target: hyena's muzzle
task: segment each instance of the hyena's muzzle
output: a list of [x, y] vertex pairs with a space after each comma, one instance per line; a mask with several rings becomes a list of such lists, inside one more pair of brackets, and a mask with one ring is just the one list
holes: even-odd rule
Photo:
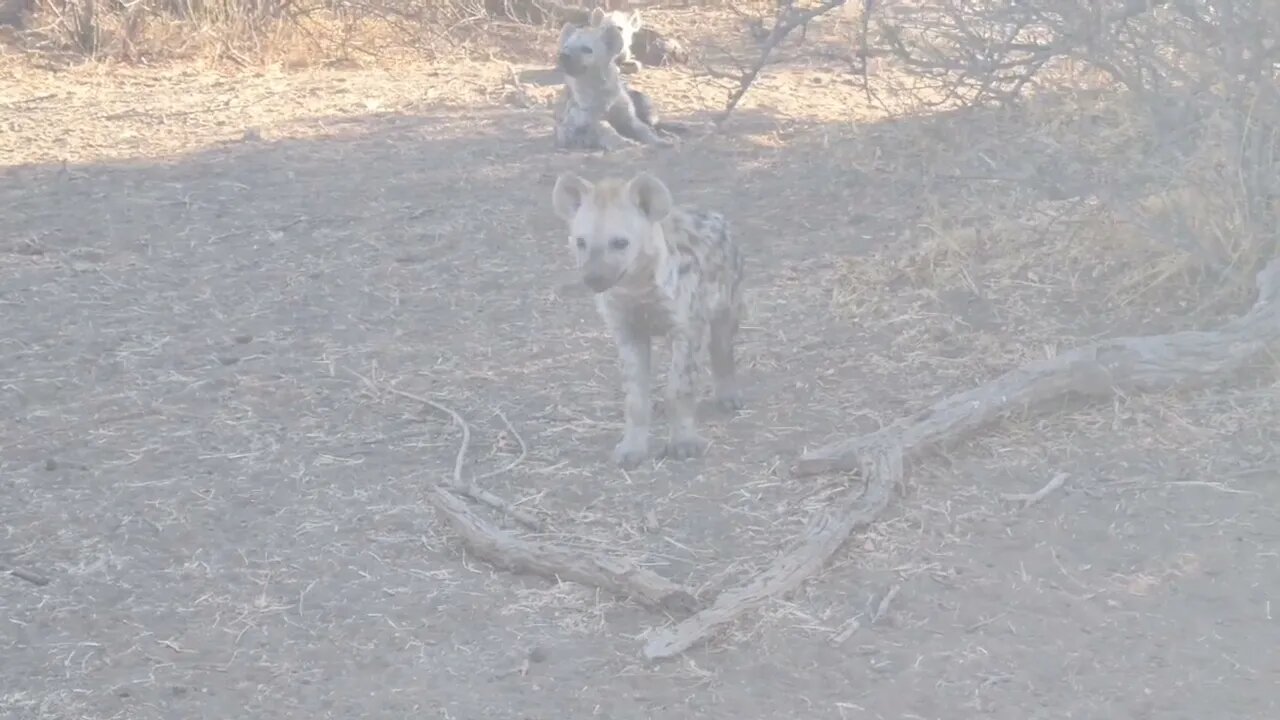
[[599, 249], [595, 249], [588, 255], [581, 268], [583, 282], [589, 289], [598, 294], [606, 291], [615, 286], [625, 272], [625, 268], [620, 268], [609, 260]]
[[571, 42], [562, 47], [557, 57], [557, 67], [567, 75], [575, 77], [587, 71], [591, 65], [596, 51], [590, 46]]

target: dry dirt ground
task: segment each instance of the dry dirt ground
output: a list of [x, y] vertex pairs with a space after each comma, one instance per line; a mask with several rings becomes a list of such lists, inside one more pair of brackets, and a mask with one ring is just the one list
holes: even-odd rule
[[[468, 468], [495, 492], [545, 515], [558, 542], [622, 552], [710, 598], [764, 565], [849, 478], [790, 479], [785, 469], [804, 448], [878, 426], [1054, 349], [1109, 335], [1211, 326], [1226, 312], [1198, 310], [1194, 289], [1150, 278], [1154, 252], [1091, 213], [1109, 179], [1090, 158], [1142, 150], [1106, 146], [1098, 129], [1116, 120], [1080, 98], [1061, 98], [1017, 112], [886, 117], [834, 69], [808, 68], [771, 76], [722, 134], [673, 149], [602, 158], [554, 153], [537, 62], [219, 72], [203, 67], [38, 66], [8, 57], [0, 93], [0, 563], [47, 577], [45, 586], [0, 575], [0, 716], [7, 718], [614, 718], [1280, 718], [1279, 395], [1273, 366], [1230, 387], [1182, 396], [1135, 397], [1007, 422], [916, 468], [881, 523], [853, 538], [820, 576], [676, 660], [649, 665], [637, 653], [646, 631], [670, 620], [598, 591], [500, 572], [468, 555], [425, 502], [424, 487], [449, 473], [461, 433], [445, 418], [389, 390], [432, 396], [467, 417], [474, 435]], [[726, 211], [748, 253], [753, 316], [741, 346], [749, 406], [736, 418], [707, 413], [708, 455], [699, 461], [653, 463], [626, 475], [607, 462], [622, 421], [613, 351], [586, 294], [577, 288], [548, 195], [556, 173], [570, 168], [593, 178], [643, 167], [661, 174], [680, 198]], [[692, 117], [724, 100], [678, 68], [640, 75], [674, 117]], [[1062, 489], [1028, 509], [1001, 496], [1034, 490], [1065, 473]], [[877, 621], [870, 618], [891, 587], [899, 588]]]

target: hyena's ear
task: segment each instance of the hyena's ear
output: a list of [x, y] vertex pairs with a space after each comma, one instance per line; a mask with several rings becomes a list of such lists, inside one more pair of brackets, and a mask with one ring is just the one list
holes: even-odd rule
[[625, 47], [625, 42], [621, 31], [616, 25], [610, 25], [602, 29], [601, 38], [607, 57], [612, 59], [622, 54]]
[[562, 173], [558, 177], [552, 192], [552, 203], [555, 213], [562, 219], [568, 221], [575, 216], [592, 189], [592, 184], [573, 173]]
[[628, 24], [631, 30], [636, 31], [642, 28], [642, 19], [640, 10], [636, 9], [628, 16]]
[[589, 17], [589, 23], [590, 27], [599, 27], [605, 19], [606, 14], [603, 8], [597, 6], [592, 11]]
[[558, 45], [557, 44], [558, 49], [562, 49], [569, 38], [570, 38], [577, 28], [572, 23], [565, 23], [562, 27], [559, 38]]
[[633, 204], [642, 211], [649, 220], [655, 223], [660, 222], [668, 216], [672, 208], [673, 201], [670, 192], [665, 184], [658, 178], [646, 172], [640, 172], [628, 182], [628, 194]]

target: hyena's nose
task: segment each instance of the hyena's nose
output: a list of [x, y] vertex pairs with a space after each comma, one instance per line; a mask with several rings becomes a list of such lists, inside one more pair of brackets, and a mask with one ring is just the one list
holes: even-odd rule
[[572, 57], [569, 53], [565, 52], [560, 52], [557, 57], [557, 61], [561, 68], [568, 68], [572, 61]]
[[611, 287], [613, 283], [613, 277], [596, 273], [588, 273], [583, 276], [584, 284], [590, 289], [596, 293], [603, 292]]

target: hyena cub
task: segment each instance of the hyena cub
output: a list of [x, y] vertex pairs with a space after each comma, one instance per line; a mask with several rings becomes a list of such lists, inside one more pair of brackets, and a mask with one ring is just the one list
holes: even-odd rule
[[590, 17], [589, 23], [603, 27], [611, 26], [617, 28], [622, 38], [622, 44], [623, 48], [619, 55], [613, 60], [623, 74], [633, 74], [639, 72], [643, 67], [642, 63], [633, 56], [632, 46], [636, 33], [644, 26], [639, 10], [635, 10], [630, 13], [618, 11], [605, 12], [599, 8], [595, 8]]
[[647, 144], [672, 145], [671, 141], [662, 137], [655, 131], [652, 105], [644, 95], [628, 89], [615, 62], [625, 48], [621, 29], [607, 21], [598, 7], [587, 27], [576, 27], [568, 23], [562, 28], [557, 65], [565, 76], [565, 86], [557, 102], [555, 122], [556, 146], [562, 149], [601, 149], [612, 151], [636, 141]]
[[569, 172], [558, 176], [551, 200], [556, 214], [569, 224], [569, 241], [586, 286], [595, 293], [597, 308], [616, 339], [623, 372], [625, 393], [625, 432], [614, 453], [616, 463], [631, 468], [648, 456], [651, 407], [651, 337], [668, 335], [672, 349], [667, 391], [670, 434], [665, 455], [679, 460], [700, 454], [705, 446], [695, 427], [696, 390], [695, 383], [704, 342], [708, 341], [715, 396], [722, 409], [735, 410], [743, 406], [735, 371], [734, 342], [743, 314], [742, 292], [743, 257], [731, 237], [729, 225], [722, 215], [688, 206], [674, 206], [668, 187], [659, 179], [642, 171], [629, 180], [607, 179], [593, 184]]

